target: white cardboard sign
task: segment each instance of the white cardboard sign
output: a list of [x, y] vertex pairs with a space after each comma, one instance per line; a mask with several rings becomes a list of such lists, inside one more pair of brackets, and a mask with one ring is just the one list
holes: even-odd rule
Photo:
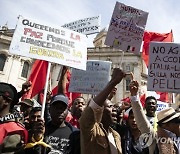
[[77, 92], [87, 94], [97, 94], [104, 89], [108, 82], [109, 82], [111, 69], [111, 62], [104, 61], [88, 60], [87, 63], [86, 71], [76, 69], [72, 69], [72, 73], [69, 87], [69, 91], [72, 92]]
[[43, 24], [43, 23], [19, 16], [19, 20], [12, 39], [11, 44], [9, 49], [10, 53], [14, 54], [28, 57], [38, 59], [44, 60], [72, 67], [85, 70], [86, 69], [87, 53], [87, 46], [86, 41], [87, 39], [85, 35], [60, 27], [57, 27], [49, 25]]
[[65, 24], [61, 27], [67, 28], [71, 30], [73, 30], [80, 33], [87, 35], [96, 33], [100, 32], [100, 24], [101, 16], [99, 15], [100, 16], [96, 16], [82, 19], [66, 24]]
[[149, 56], [148, 75], [148, 86], [147, 88], [148, 90], [157, 91], [167, 92], [180, 93], [180, 44], [172, 43], [163, 43], [151, 42], [150, 45]]
[[105, 44], [109, 46], [114, 46], [112, 47], [120, 49], [124, 51], [136, 53], [136, 54], [140, 52], [140, 48], [142, 43], [143, 33], [144, 35], [145, 26], [147, 21], [148, 13], [138, 9], [126, 5], [122, 3], [116, 2], [116, 3], [112, 16], [107, 34], [106, 41], [105, 39]]

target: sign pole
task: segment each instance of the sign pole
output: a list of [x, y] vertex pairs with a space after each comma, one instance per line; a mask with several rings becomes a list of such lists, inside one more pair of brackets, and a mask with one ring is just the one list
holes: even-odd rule
[[44, 114], [46, 102], [47, 91], [48, 87], [48, 83], [50, 74], [51, 62], [48, 62], [48, 66], [47, 71], [46, 80], [44, 92], [43, 101], [42, 105], [41, 118], [44, 118]]

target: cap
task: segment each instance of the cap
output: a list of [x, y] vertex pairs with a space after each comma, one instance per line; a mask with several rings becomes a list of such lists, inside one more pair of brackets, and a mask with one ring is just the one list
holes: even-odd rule
[[180, 113], [178, 113], [171, 107], [168, 108], [161, 111], [157, 114], [158, 124], [162, 123], [166, 123], [174, 119], [175, 118], [179, 117], [180, 115]]
[[33, 107], [34, 105], [34, 104], [33, 100], [29, 99], [24, 99], [24, 100], [18, 103], [19, 104], [27, 104], [25, 105]]
[[0, 95], [1, 95], [12, 100], [12, 101], [16, 101], [17, 97], [17, 92], [16, 88], [12, 85], [7, 83], [1, 82], [0, 83]]
[[66, 105], [68, 106], [68, 101], [69, 103], [68, 97], [64, 96], [66, 95], [60, 94], [56, 94], [58, 95], [53, 96], [51, 100], [50, 105], [51, 105], [55, 102], [62, 102]]

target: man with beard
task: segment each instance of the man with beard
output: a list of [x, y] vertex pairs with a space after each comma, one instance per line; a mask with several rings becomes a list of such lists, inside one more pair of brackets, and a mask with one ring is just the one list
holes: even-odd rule
[[51, 152], [48, 154], [52, 153], [63, 154], [79, 154], [80, 152], [80, 134], [78, 129], [74, 127], [70, 124], [65, 121], [66, 117], [68, 113], [68, 99], [65, 95], [61, 94], [59, 94], [54, 96], [53, 96], [50, 102], [50, 110], [51, 120], [47, 125], [46, 127], [45, 138], [46, 143], [50, 145], [52, 148]]
[[125, 77], [125, 73], [116, 67], [113, 71], [112, 77], [111, 79], [105, 88], [94, 98], [90, 100], [89, 104], [86, 108], [82, 114], [80, 119], [81, 141], [81, 153], [84, 154], [120, 154], [122, 153], [120, 137], [118, 133], [114, 130], [111, 127], [112, 124], [117, 121], [117, 120], [116, 116], [118, 115], [114, 111], [113, 103], [107, 99], [109, 97], [108, 96], [116, 85], [121, 82], [121, 80]]

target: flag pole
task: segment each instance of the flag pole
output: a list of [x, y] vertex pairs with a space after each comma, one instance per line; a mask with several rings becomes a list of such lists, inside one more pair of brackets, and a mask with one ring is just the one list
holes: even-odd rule
[[122, 66], [123, 62], [124, 55], [124, 51], [122, 51], [120, 65], [119, 63], [119, 68], [123, 70]]
[[41, 118], [44, 118], [44, 114], [46, 102], [47, 91], [48, 87], [48, 82], [50, 74], [51, 62], [48, 62], [48, 66], [47, 70], [46, 81], [44, 91], [43, 101], [42, 105]]

